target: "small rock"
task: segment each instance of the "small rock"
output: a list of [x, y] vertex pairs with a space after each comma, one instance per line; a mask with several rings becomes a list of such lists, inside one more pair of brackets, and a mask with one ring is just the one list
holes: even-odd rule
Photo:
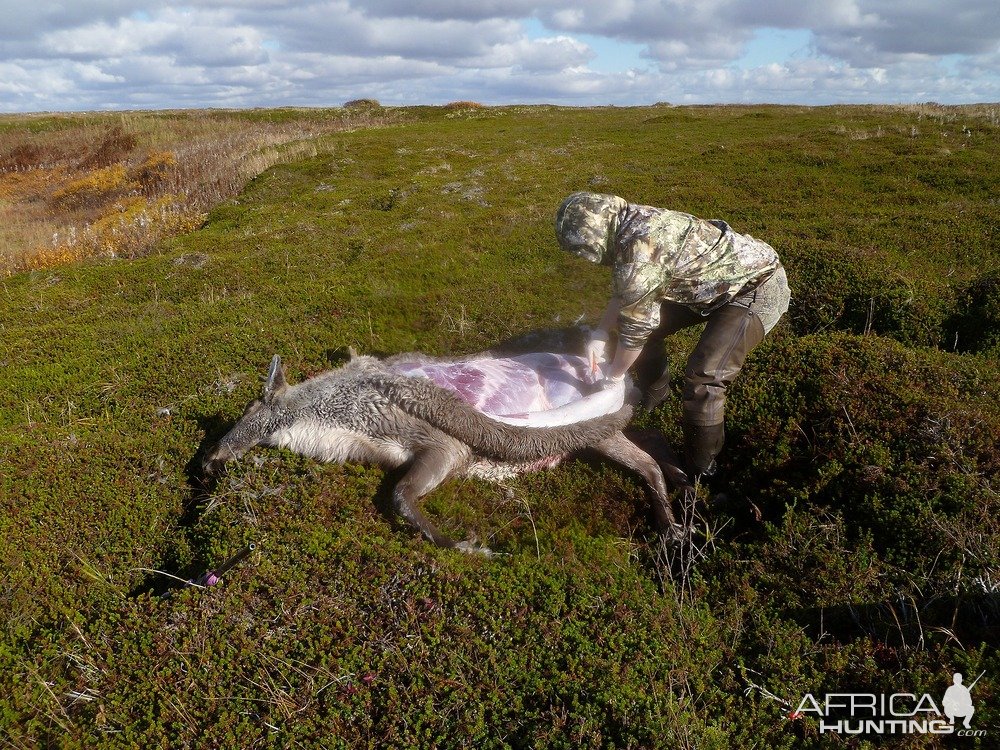
[[184, 266], [199, 269], [205, 266], [209, 260], [209, 256], [203, 253], [197, 252], [195, 253], [188, 253], [177, 258], [172, 262], [176, 266]]

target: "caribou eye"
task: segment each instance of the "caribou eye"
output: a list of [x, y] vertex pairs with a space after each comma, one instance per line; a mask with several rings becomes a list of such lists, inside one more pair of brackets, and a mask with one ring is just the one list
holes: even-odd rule
[[250, 402], [245, 409], [244, 413], [244, 417], [251, 415], [257, 412], [261, 409], [263, 405], [263, 400], [257, 399]]

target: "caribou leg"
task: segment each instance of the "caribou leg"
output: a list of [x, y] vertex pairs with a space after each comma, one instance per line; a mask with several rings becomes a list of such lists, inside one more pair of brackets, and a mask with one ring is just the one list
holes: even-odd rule
[[396, 485], [393, 491], [393, 510], [427, 538], [438, 546], [489, 555], [491, 551], [484, 547], [478, 547], [469, 542], [457, 542], [440, 532], [421, 511], [418, 506], [418, 501], [441, 484], [459, 468], [467, 459], [461, 450], [450, 446], [437, 446], [423, 450], [416, 455], [409, 469]]
[[604, 456], [625, 466], [640, 475], [645, 481], [654, 495], [653, 506], [657, 524], [661, 532], [679, 538], [683, 533], [683, 527], [676, 522], [672, 509], [663, 472], [658, 463], [648, 454], [628, 439], [620, 432], [594, 446], [595, 450]]

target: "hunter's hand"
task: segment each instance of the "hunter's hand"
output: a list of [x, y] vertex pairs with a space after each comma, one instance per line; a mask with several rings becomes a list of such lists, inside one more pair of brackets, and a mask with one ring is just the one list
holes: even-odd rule
[[601, 369], [603, 376], [596, 384], [600, 390], [609, 390], [621, 387], [623, 384], [625, 378], [624, 374], [614, 377], [607, 374], [607, 367]]
[[602, 330], [596, 329], [586, 346], [585, 355], [593, 374], [599, 374], [599, 367], [606, 362], [606, 353], [608, 337]]

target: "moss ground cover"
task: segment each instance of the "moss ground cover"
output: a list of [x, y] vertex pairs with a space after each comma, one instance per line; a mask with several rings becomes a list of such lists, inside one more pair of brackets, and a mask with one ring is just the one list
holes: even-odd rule
[[[804, 693], [926, 691], [938, 699], [955, 671], [986, 675], [975, 689], [976, 726], [993, 732], [961, 746], [988, 748], [998, 735], [1000, 368], [996, 363], [998, 126], [996, 108], [669, 108], [430, 107], [394, 110], [388, 125], [321, 136], [311, 158], [274, 166], [209, 214], [203, 226], [134, 261], [92, 259], [0, 279], [0, 623], [0, 735], [9, 747], [301, 747], [651, 748], [936, 747], [933, 736], [855, 737], [821, 734], [814, 717], [788, 718]], [[590, 188], [727, 221], [774, 244], [784, 258], [795, 298], [788, 319], [752, 356], [730, 399], [723, 479], [704, 493], [702, 509], [696, 563], [680, 576], [649, 529], [647, 500], [634, 477], [583, 459], [497, 487], [475, 481], [448, 484], [427, 498], [426, 509], [449, 534], [472, 533], [505, 555], [485, 561], [434, 549], [383, 513], [392, 477], [375, 468], [319, 465], [279, 451], [258, 451], [210, 485], [197, 472], [199, 453], [238, 417], [275, 352], [297, 379], [339, 363], [350, 345], [365, 353], [475, 351], [521, 331], [597, 318], [609, 292], [607, 274], [557, 251], [551, 217], [562, 196]], [[215, 588], [159, 596], [173, 576], [195, 577], [251, 542], [259, 551]], [[679, 438], [679, 389], [636, 426]], [[695, 331], [667, 342], [679, 377]]]

